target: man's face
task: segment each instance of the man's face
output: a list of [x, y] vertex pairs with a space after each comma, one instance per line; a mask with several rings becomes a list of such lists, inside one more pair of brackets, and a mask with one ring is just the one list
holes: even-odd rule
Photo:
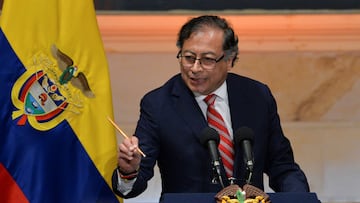
[[191, 90], [191, 91], [199, 93], [203, 95], [207, 95], [215, 90], [223, 83], [227, 76], [228, 71], [231, 69], [231, 58], [225, 61], [224, 59], [218, 61], [212, 66], [205, 66], [204, 64], [200, 64], [200, 60], [196, 60], [194, 64], [190, 66], [181, 63], [181, 60], [184, 60], [184, 56], [188, 57], [190, 56], [194, 57], [198, 59], [203, 58], [213, 59], [217, 60], [223, 56], [224, 52], [222, 47], [223, 41], [223, 30], [206, 27], [192, 34], [189, 39], [185, 40], [183, 46], [181, 53], [181, 56], [179, 60], [181, 72], [181, 75], [186, 84]]

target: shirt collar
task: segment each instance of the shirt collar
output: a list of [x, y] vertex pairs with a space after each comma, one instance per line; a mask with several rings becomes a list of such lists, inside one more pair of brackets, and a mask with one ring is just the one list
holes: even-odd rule
[[[222, 85], [217, 89], [211, 93], [209, 94], [216, 94], [219, 99], [227, 101], [227, 84], [225, 80]], [[202, 95], [200, 94], [195, 92], [194, 95], [195, 95], [195, 99], [198, 101], [200, 101], [204, 99], [207, 95]]]

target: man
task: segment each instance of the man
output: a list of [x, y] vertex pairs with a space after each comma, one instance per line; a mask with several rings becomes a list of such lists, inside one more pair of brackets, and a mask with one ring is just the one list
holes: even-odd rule
[[[120, 196], [126, 198], [134, 197], [140, 194], [146, 189], [148, 181], [153, 177], [155, 164], [158, 164], [162, 181], [162, 193], [197, 193], [218, 192], [225, 186], [229, 185], [231, 180], [240, 186], [246, 183], [246, 168], [242, 154], [241, 146], [236, 146], [233, 141], [235, 132], [241, 127], [245, 126], [253, 130], [254, 134], [253, 149], [254, 159], [253, 174], [251, 180], [251, 184], [263, 190], [263, 173], [268, 174], [270, 187], [277, 192], [308, 192], [309, 188], [306, 177], [298, 165], [294, 162], [293, 153], [289, 141], [283, 134], [277, 110], [276, 103], [269, 89], [266, 85], [251, 79], [230, 73], [238, 54], [238, 40], [233, 30], [224, 19], [217, 16], [201, 16], [189, 20], [180, 30], [177, 43], [179, 50], [177, 57], [180, 65], [180, 74], [175, 75], [161, 87], [146, 94], [141, 101], [140, 108], [141, 113], [134, 136], [123, 141], [119, 146], [118, 167], [113, 174], [113, 189]], [[220, 140], [219, 147], [222, 161], [221, 170], [222, 184], [217, 181], [213, 182], [214, 173], [208, 149], [201, 142], [202, 130], [208, 126], [214, 127], [219, 133], [221, 137], [227, 137], [229, 141]], [[214, 118], [209, 109], [218, 112], [219, 118]], [[145, 153], [147, 157], [141, 157], [140, 150]], [[211, 123], [219, 120], [223, 125]], [[209, 99], [208, 95], [216, 95]], [[223, 152], [224, 148], [229, 151]]]

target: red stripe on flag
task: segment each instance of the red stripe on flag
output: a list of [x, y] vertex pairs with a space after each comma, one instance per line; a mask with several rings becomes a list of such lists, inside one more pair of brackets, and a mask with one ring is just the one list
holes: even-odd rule
[[1, 193], [0, 198], [0, 202], [13, 203], [27, 203], [29, 202], [15, 181], [9, 173], [2, 163], [0, 163], [0, 189]]

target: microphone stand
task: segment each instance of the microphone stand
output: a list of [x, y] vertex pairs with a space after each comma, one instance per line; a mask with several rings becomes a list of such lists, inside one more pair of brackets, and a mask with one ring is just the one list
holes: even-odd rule
[[217, 180], [219, 181], [219, 182], [223, 189], [224, 187], [225, 189], [221, 174], [220, 169], [220, 163], [218, 161], [214, 161], [213, 166], [214, 166], [213, 168], [214, 174], [214, 178], [212, 179], [212, 183], [214, 184], [218, 183]]
[[247, 177], [246, 182], [247, 184], [251, 184], [251, 181], [253, 173], [253, 161], [249, 160], [251, 161], [247, 161], [246, 166], [247, 164], [246, 168], [247, 172]]
[[217, 175], [220, 177], [218, 177], [220, 184], [222, 187], [223, 188], [225, 188], [224, 185], [221, 175]]
[[252, 171], [249, 171], [248, 169], [248, 178], [246, 179], [246, 183], [249, 184], [251, 184], [252, 173], [253, 175]]

